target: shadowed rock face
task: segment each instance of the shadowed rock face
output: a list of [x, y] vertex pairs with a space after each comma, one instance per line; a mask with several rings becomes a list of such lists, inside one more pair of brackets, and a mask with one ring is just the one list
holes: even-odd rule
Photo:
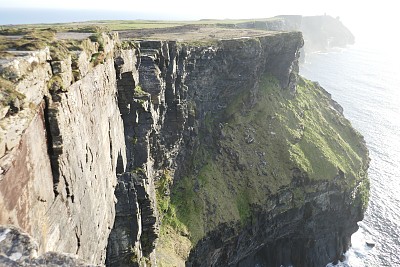
[[[230, 137], [223, 134], [224, 126], [235, 113], [250, 113], [259, 101], [261, 77], [271, 75], [277, 79], [278, 85], [288, 98], [296, 98], [298, 51], [302, 44], [301, 34], [297, 33], [279, 33], [272, 36], [227, 40], [205, 46], [182, 45], [173, 41], [138, 41], [140, 53], [137, 54], [138, 74], [134, 71], [120, 72], [118, 83], [120, 108], [124, 121], [130, 173], [125, 175], [122, 191], [129, 192], [126, 188], [135, 188], [137, 193], [143, 192], [141, 200], [134, 193], [120, 194], [123, 198], [120, 203], [129, 203], [127, 196], [138, 199], [139, 207], [131, 210], [130, 215], [124, 213], [130, 208], [121, 206], [121, 220], [115, 222], [125, 226], [113, 228], [109, 243], [108, 265], [128, 265], [143, 255], [153, 260], [155, 256], [150, 252], [157, 246], [158, 222], [155, 218], [154, 187], [163, 180], [165, 169], [174, 180], [171, 190], [171, 204], [175, 201], [177, 190], [187, 191], [187, 201], [197, 201], [188, 196], [198, 192], [198, 202], [210, 201], [204, 220], [222, 216], [212, 210], [213, 202], [200, 196], [201, 185], [195, 183], [193, 188], [183, 187], [180, 182], [193, 173], [198, 177], [198, 166], [194, 166], [193, 157], [202, 145], [219, 152], [213, 156], [215, 161], [225, 153], [219, 142]], [[195, 266], [222, 266], [231, 265], [246, 266], [253, 264], [264, 266], [292, 263], [301, 266], [317, 266], [338, 259], [349, 246], [349, 237], [356, 229], [356, 222], [362, 218], [363, 206], [355, 203], [354, 194], [360, 199], [363, 193], [333, 180], [337, 170], [318, 181], [310, 180], [302, 171], [293, 169], [293, 183], [287, 188], [283, 187], [276, 193], [266, 190], [264, 199], [259, 201], [268, 204], [269, 209], [256, 205], [252, 206], [251, 223], [235, 222], [236, 218], [220, 224], [210, 221], [205, 222], [205, 235], [194, 247], [187, 262]], [[247, 168], [238, 158], [233, 160], [238, 174]], [[336, 214], [347, 223], [333, 224], [327, 219]], [[334, 103], [324, 91], [314, 85], [326, 98], [328, 111]], [[236, 110], [227, 111], [229, 106], [242, 96], [242, 101]], [[130, 251], [123, 248], [117, 240], [128, 240]], [[139, 222], [133, 226], [128, 226], [129, 218], [138, 218]], [[294, 192], [299, 189], [313, 193], [294, 196]], [[133, 92], [129, 84], [140, 85], [140, 90]], [[180, 208], [182, 213], [189, 213], [184, 203]], [[251, 144], [254, 140], [249, 133], [246, 143]], [[295, 201], [296, 196], [303, 199], [301, 205]], [[235, 184], [237, 177], [226, 178]], [[360, 149], [364, 159], [367, 151]], [[362, 139], [357, 139], [355, 143], [362, 144]], [[140, 224], [146, 225], [140, 233]], [[336, 104], [332, 109], [341, 110]], [[365, 165], [355, 167], [364, 170]], [[347, 121], [344, 126], [351, 129]], [[161, 218], [169, 215], [159, 214]]]
[[[332, 262], [342, 258], [342, 253], [349, 248], [351, 234], [358, 229], [356, 222], [363, 219], [363, 212], [360, 208], [349, 205], [345, 200], [351, 198], [347, 192], [342, 192], [343, 189], [325, 182], [319, 185], [315, 183], [302, 185], [324, 188], [324, 193], [308, 194], [305, 198], [303, 206], [282, 212], [277, 209], [266, 212], [264, 207], [253, 207], [255, 216], [252, 217], [250, 222], [244, 226], [228, 224], [223, 224], [210, 233], [193, 248], [188, 261], [193, 266], [321, 266], [325, 266], [328, 262]], [[279, 194], [275, 197], [270, 197], [269, 203], [279, 204], [279, 197], [291, 192], [287, 191]]]
[[[300, 32], [259, 34], [198, 44], [173, 41], [139, 41], [123, 46], [116, 36], [102, 35], [103, 44], [89, 43], [87, 49], [63, 60], [51, 60], [49, 52], [34, 56], [36, 64], [30, 67], [31, 59], [15, 59], [25, 64], [4, 63], [2, 69], [16, 85], [16, 90], [27, 96], [10, 112], [3, 112], [0, 145], [0, 208], [0, 223], [18, 225], [37, 240], [39, 253], [50, 251], [73, 253], [88, 263], [111, 266], [142, 266], [156, 263], [159, 259], [155, 251], [158, 239], [167, 233], [160, 226], [170, 214], [162, 205], [167, 198], [169, 207], [176, 204], [176, 213], [173, 218], [186, 225], [186, 232], [177, 232], [184, 238], [192, 237], [193, 246], [187, 262], [194, 266], [259, 265], [263, 266], [292, 263], [301, 266], [317, 266], [340, 257], [341, 253], [348, 248], [350, 234], [355, 231], [356, 221], [361, 219], [363, 208], [356, 182], [346, 185], [346, 181], [334, 165], [334, 176], [313, 180], [298, 166], [287, 170], [281, 186], [279, 181], [266, 185], [261, 182], [256, 201], [240, 203], [232, 202], [236, 209], [226, 206], [227, 213], [217, 214], [219, 202], [206, 196], [200, 177], [208, 159], [236, 170], [234, 174], [227, 172], [224, 178], [230, 186], [222, 193], [235, 197], [237, 188], [255, 186], [243, 183], [252, 162], [259, 161], [266, 166], [265, 153], [249, 150], [240, 143], [241, 148], [230, 147], [228, 140], [242, 140], [243, 133], [236, 130], [246, 126], [245, 145], [254, 145], [260, 142], [259, 132], [277, 135], [268, 128], [253, 130], [244, 121], [235, 126], [226, 126], [237, 118], [260, 109], [265, 78], [272, 79], [277, 90], [266, 96], [269, 105], [283, 107], [286, 102], [274, 102], [277, 96], [294, 101], [299, 94], [298, 59], [303, 40]], [[204, 209], [203, 217], [194, 217], [205, 227], [197, 229], [183, 216], [193, 202]], [[257, 170], [260, 181], [277, 180], [276, 169], [290, 159], [284, 157], [268, 170]], [[315, 94], [330, 105], [326, 93], [319, 94], [303, 85], [302, 94]], [[263, 121], [277, 121], [275, 113], [265, 117], [262, 108], [257, 118]], [[340, 115], [332, 115], [333, 120], [346, 129], [350, 128]], [[330, 224], [328, 219], [334, 215], [346, 222]], [[279, 149], [287, 149], [285, 136]], [[305, 126], [296, 125], [301, 133]], [[300, 111], [294, 117], [303, 119]], [[167, 182], [160, 194], [160, 185]], [[306, 104], [300, 103], [301, 108], [306, 109]], [[182, 191], [185, 198], [179, 202]]]
[[[121, 178], [116, 193], [118, 198], [116, 224], [110, 236], [107, 265], [130, 265], [132, 258], [140, 258], [142, 254], [150, 258], [159, 234], [158, 229], [159, 222], [155, 206], [155, 198], [154, 185], [167, 169], [178, 180], [185, 174], [194, 148], [199, 141], [197, 137], [199, 128], [203, 127], [206, 116], [216, 113], [228, 105], [232, 98], [237, 96], [244, 87], [255, 88], [260, 74], [266, 70], [277, 77], [281, 85], [294, 93], [296, 80], [292, 73], [297, 72], [298, 49], [302, 44], [301, 34], [295, 33], [269, 35], [263, 37], [232, 40], [224, 40], [215, 45], [198, 47], [178, 44], [174, 41], [140, 41], [140, 53], [136, 55], [137, 68], [124, 68], [125, 60], [121, 57], [117, 81], [119, 106], [124, 123], [124, 129], [127, 147], [127, 172]], [[132, 218], [139, 220], [137, 224], [131, 225]], [[139, 204], [137, 208], [132, 208], [132, 201]], [[126, 188], [136, 188], [136, 195], [131, 191]], [[128, 246], [122, 244], [121, 240], [126, 240]]]

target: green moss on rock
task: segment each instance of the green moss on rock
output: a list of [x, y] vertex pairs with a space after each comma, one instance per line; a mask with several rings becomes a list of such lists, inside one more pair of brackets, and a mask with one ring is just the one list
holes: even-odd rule
[[97, 66], [97, 65], [105, 63], [104, 62], [106, 57], [104, 53], [105, 52], [100, 52], [92, 54], [91, 61], [90, 61], [93, 66]]
[[48, 83], [48, 87], [49, 91], [56, 92], [60, 90], [62, 91], [66, 88], [64, 88], [64, 84], [62, 80], [62, 78], [58, 73], [57, 75], [53, 75], [51, 79], [50, 79]]
[[149, 96], [149, 93], [145, 92], [142, 88], [141, 85], [136, 85], [134, 89], [134, 97], [145, 97]]
[[304, 80], [297, 88], [297, 96], [284, 105], [285, 110], [284, 112], [293, 114], [295, 116], [280, 116], [282, 122], [285, 126], [290, 138], [288, 140], [297, 139], [290, 130], [296, 128], [300, 125], [304, 129], [302, 137], [296, 142], [290, 142], [289, 146], [292, 159], [301, 168], [306, 171], [311, 179], [325, 179], [335, 176], [339, 170], [345, 173], [350, 180], [357, 179], [358, 170], [362, 168], [363, 163], [362, 158], [366, 152], [358, 150], [361, 137], [351, 126], [349, 122], [337, 111], [330, 104], [330, 99], [326, 93], [316, 84]]
[[93, 42], [97, 42], [99, 46], [98, 49], [100, 51], [104, 51], [104, 39], [101, 32], [99, 33], [97, 33], [90, 36], [89, 39]]
[[15, 84], [8, 80], [1, 77], [0, 78], [0, 109], [6, 107], [10, 106], [10, 109], [8, 113], [12, 113], [17, 111], [19, 108], [19, 102], [22, 101], [25, 97], [25, 95], [17, 91], [16, 88]]

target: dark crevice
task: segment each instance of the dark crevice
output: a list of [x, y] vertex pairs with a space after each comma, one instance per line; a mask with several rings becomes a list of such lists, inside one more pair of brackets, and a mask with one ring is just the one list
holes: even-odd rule
[[59, 183], [60, 179], [60, 175], [58, 163], [58, 158], [59, 154], [54, 152], [53, 140], [53, 136], [51, 132], [51, 117], [49, 109], [49, 99], [46, 95], [44, 98], [45, 103], [44, 114], [44, 115], [47, 142], [47, 149], [50, 160], [51, 167], [53, 179], [53, 190], [56, 198], [59, 194], [58, 189], [57, 187]]
[[76, 230], [75, 233], [77, 241], [77, 249], [75, 254], [79, 254], [78, 253], [80, 249], [81, 243], [80, 238]]
[[116, 169], [116, 174], [118, 175], [123, 173], [124, 171], [124, 165], [123, 158], [121, 152], [121, 150], [118, 154]]
[[65, 178], [64, 176], [65, 186], [65, 188], [67, 196], [67, 198], [71, 197], [71, 194], [69, 184]]
[[123, 121], [126, 150], [126, 163], [120, 150], [116, 161], [116, 174], [118, 179], [118, 183], [114, 192], [117, 199], [115, 221], [108, 240], [106, 262], [106, 266], [137, 266], [131, 259], [136, 256], [134, 250], [140, 249], [136, 243], [136, 239], [141, 228], [138, 214], [142, 212], [138, 208], [137, 192], [134, 181], [139, 178], [134, 172], [134, 160], [137, 156], [135, 153], [135, 148], [140, 142], [139, 137], [135, 131], [136, 121], [136, 110], [139, 106], [134, 97], [136, 84], [134, 76], [132, 72], [121, 72], [121, 67], [123, 64], [123, 58], [116, 58], [115, 62], [115, 66], [117, 74], [117, 97], [118, 107]]

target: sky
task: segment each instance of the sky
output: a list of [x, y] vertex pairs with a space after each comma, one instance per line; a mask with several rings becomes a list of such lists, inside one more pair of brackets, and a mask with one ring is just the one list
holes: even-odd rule
[[320, 0], [246, 0], [242, 1], [210, 0], [193, 1], [175, 0], [152, 0], [148, 1], [142, 0], [70, 0], [65, 1], [45, 0], [0, 0], [0, 10], [6, 8], [37, 8], [60, 9], [70, 9], [103, 10], [110, 13], [119, 11], [130, 12], [143, 15], [138, 15], [137, 19], [146, 19], [142, 16], [148, 15], [153, 19], [202, 19], [211, 18], [215, 19], [238, 18], [262, 18], [285, 14], [318, 15], [328, 14], [334, 17], [339, 16], [341, 21], [353, 31], [365, 36], [371, 32], [383, 34], [395, 34], [397, 30], [395, 26], [398, 14], [397, 1], [391, 0], [384, 0], [376, 1], [366, 0], [362, 1], [340, 0], [332, 0], [328, 1]]
[[207, 17], [218, 18], [238, 18], [261, 17], [271, 16], [281, 14], [296, 14], [311, 15], [327, 13], [334, 16], [346, 15], [360, 15], [363, 13], [376, 13], [379, 9], [384, 9], [395, 14], [394, 1], [390, 0], [370, 1], [333, 0], [329, 1], [317, 0], [263, 0], [265, 1], [255, 0], [236, 1], [216, 0], [187, 1], [181, 0], [153, 0], [149, 1], [139, 0], [69, 0], [65, 1], [43, 0], [0, 0], [0, 7], [22, 7], [80, 9], [129, 10], [140, 12], [151, 13], [173, 13], [181, 15], [196, 16], [199, 18]]

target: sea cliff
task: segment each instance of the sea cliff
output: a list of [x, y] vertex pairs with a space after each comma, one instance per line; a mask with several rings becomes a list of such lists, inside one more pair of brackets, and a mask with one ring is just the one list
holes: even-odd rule
[[262, 29], [272, 31], [301, 31], [303, 35], [305, 45], [301, 51], [301, 60], [304, 60], [306, 55], [307, 54], [319, 51], [327, 51], [335, 47], [343, 47], [354, 44], [355, 38], [349, 29], [341, 22], [339, 17], [334, 18], [326, 14], [324, 15], [316, 16], [284, 15], [278, 16], [264, 20], [259, 20], [237, 23], [234, 27], [245, 28], [249, 28]]
[[[318, 84], [306, 80], [298, 75], [298, 60], [303, 41], [301, 32], [272, 32], [213, 28], [209, 27], [193, 30], [210, 37], [194, 41], [191, 34], [162, 40], [153, 34], [151, 40], [136, 40], [127, 33], [121, 33], [122, 42], [116, 34], [97, 34], [80, 41], [79, 45], [63, 44], [63, 49], [52, 47], [3, 60], [1, 65], [2, 87], [0, 158], [0, 224], [11, 224], [24, 230], [36, 241], [39, 255], [50, 251], [74, 254], [89, 264], [115, 266], [211, 266], [273, 266], [278, 265], [319, 266], [339, 259], [350, 244], [350, 236], [357, 228], [357, 221], [362, 219], [368, 196], [368, 154], [363, 139], [343, 116], [341, 108]], [[6, 256], [0, 259], [25, 264], [35, 256], [13, 258], [11, 252], [2, 250]], [[2, 236], [14, 231], [4, 229]]]

